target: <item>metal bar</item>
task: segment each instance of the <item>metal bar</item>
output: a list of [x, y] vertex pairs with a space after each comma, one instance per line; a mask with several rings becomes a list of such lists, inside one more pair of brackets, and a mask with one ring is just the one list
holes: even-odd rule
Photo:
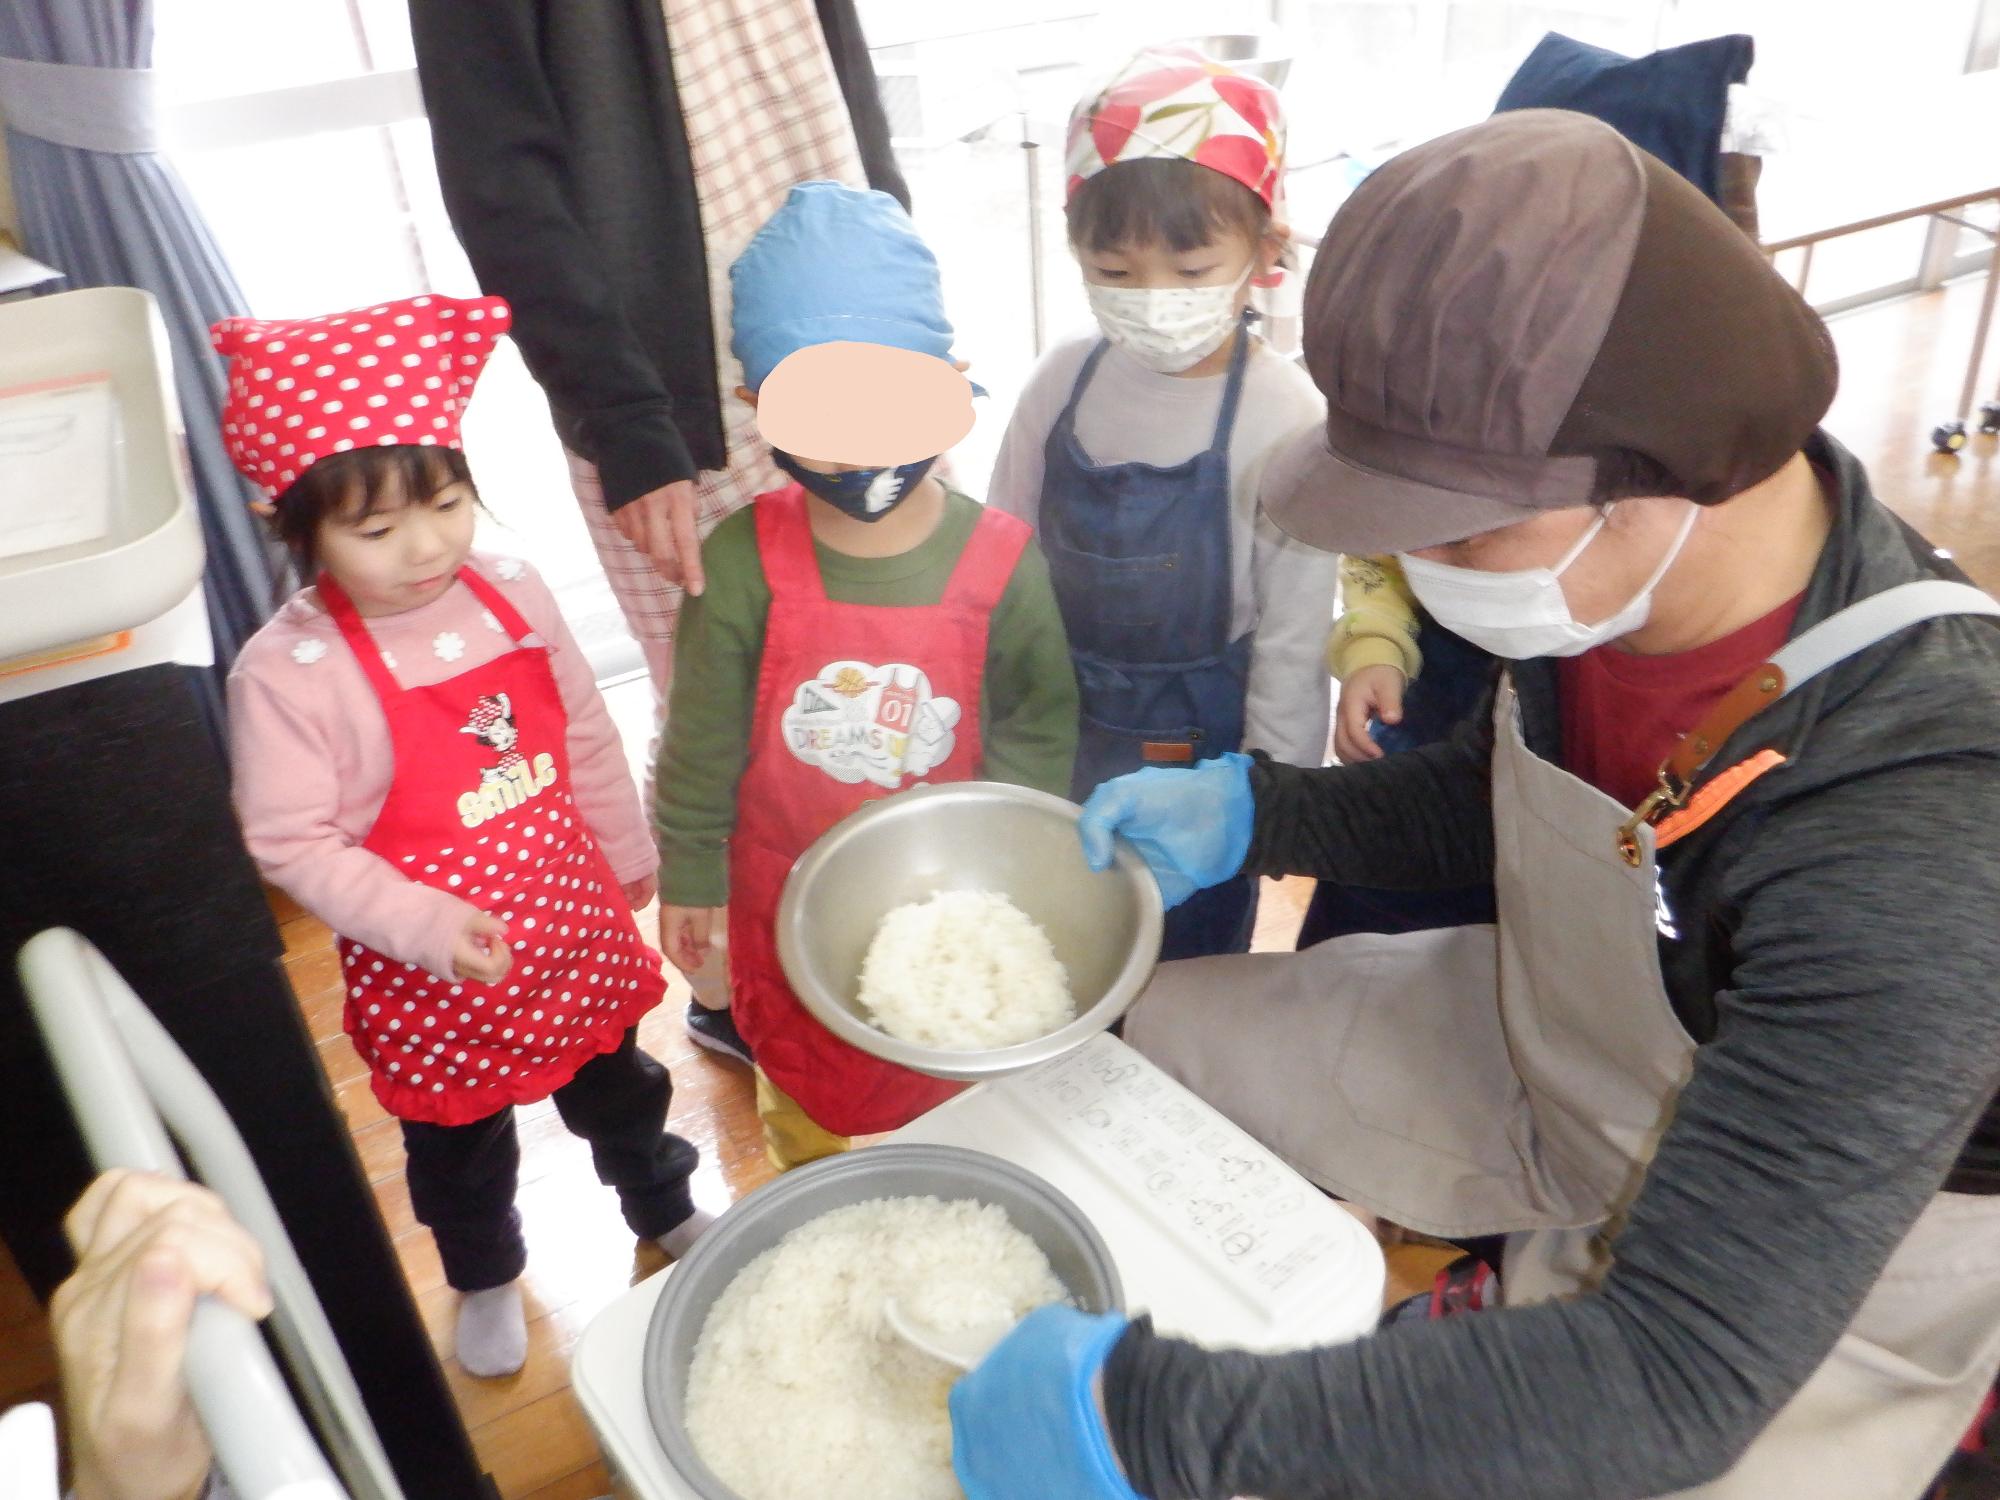
[[2000, 230], [1975, 221], [1959, 217], [1950, 213], [1938, 213], [1934, 218], [1963, 230], [1975, 233], [1990, 241], [2000, 238]]
[[[99, 1170], [117, 1167], [184, 1176], [161, 1119], [126, 1046], [113, 1000], [124, 997], [143, 1010], [118, 975], [93, 947], [72, 930], [53, 927], [24, 944], [16, 960], [24, 994], [90, 1155]], [[333, 1500], [344, 1495], [298, 1412], [256, 1325], [232, 1308], [207, 1296], [197, 1303], [182, 1361], [190, 1399], [215, 1450], [218, 1466], [244, 1500]]]
[[2000, 236], [1996, 236], [1988, 260], [1985, 286], [1956, 418], [1963, 423], [1970, 414], [1996, 302], [1996, 294], [2000, 294]]
[[340, 130], [386, 126], [424, 118], [423, 103], [415, 68], [353, 76], [321, 83], [181, 104], [163, 111], [163, 132], [171, 150], [203, 150], [299, 138]]
[[1827, 301], [1812, 303], [1813, 309], [1821, 318], [1830, 318], [1860, 308], [1879, 305], [1895, 299], [1921, 292], [1920, 283], [1915, 276], [1904, 280]]
[[1034, 139], [1027, 111], [1021, 112], [1022, 144], [1027, 176], [1029, 259], [1033, 353], [1038, 360], [1043, 351], [1045, 340], [1044, 280], [1042, 231], [1042, 194], [1039, 171], [1039, 142]]
[[157, 1019], [126, 986], [106, 959], [92, 951], [91, 961], [102, 977], [106, 1008], [144, 1088], [200, 1179], [223, 1198], [233, 1215], [261, 1244], [276, 1308], [269, 1322], [352, 1500], [405, 1500], [343, 1353], [256, 1165], [234, 1124], [206, 1082]]

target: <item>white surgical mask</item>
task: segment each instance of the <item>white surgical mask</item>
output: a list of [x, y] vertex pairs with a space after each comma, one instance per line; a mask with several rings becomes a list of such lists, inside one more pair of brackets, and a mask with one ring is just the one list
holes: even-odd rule
[[1603, 529], [1608, 511], [1600, 515], [1554, 566], [1495, 572], [1448, 565], [1404, 554], [1397, 554], [1413, 594], [1440, 625], [1494, 655], [1509, 660], [1574, 656], [1639, 629], [1649, 618], [1653, 592], [1680, 553], [1696, 519], [1696, 507], [1690, 502], [1682, 525], [1663, 558], [1634, 596], [1609, 618], [1590, 626], [1575, 621], [1558, 579]]
[[1222, 345], [1239, 322], [1236, 298], [1257, 267], [1254, 255], [1240, 277], [1228, 285], [1146, 288], [1085, 284], [1089, 305], [1104, 335], [1148, 368], [1160, 373], [1177, 373], [1190, 367]]

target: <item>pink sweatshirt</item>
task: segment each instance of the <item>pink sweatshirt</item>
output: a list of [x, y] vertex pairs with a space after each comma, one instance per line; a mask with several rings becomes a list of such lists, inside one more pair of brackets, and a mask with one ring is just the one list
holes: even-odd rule
[[[234, 800], [249, 851], [265, 878], [344, 936], [439, 975], [450, 975], [453, 943], [475, 906], [448, 892], [417, 884], [362, 846], [385, 800], [394, 768], [388, 726], [374, 691], [313, 588], [293, 596], [244, 647], [228, 678]], [[589, 829], [621, 884], [655, 873], [655, 849], [621, 744], [589, 667], [547, 587], [528, 563], [475, 553], [470, 564], [499, 588], [551, 648], [550, 663], [567, 715], [572, 794]], [[500, 656], [512, 643], [469, 589], [459, 583], [424, 608], [365, 621], [402, 686], [422, 686], [444, 680]]]

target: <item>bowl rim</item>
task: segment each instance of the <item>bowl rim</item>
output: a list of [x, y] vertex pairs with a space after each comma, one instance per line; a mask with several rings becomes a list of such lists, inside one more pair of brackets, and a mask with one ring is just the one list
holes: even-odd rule
[[776, 915], [776, 947], [787, 982], [809, 1014], [836, 1037], [864, 1053], [927, 1075], [954, 1081], [977, 1081], [1026, 1069], [1068, 1053], [1118, 1021], [1143, 992], [1158, 965], [1165, 911], [1158, 883], [1136, 849], [1121, 835], [1113, 835], [1113, 870], [1135, 894], [1138, 904], [1136, 941], [1101, 999], [1055, 1031], [1001, 1048], [942, 1049], [909, 1042], [878, 1029], [795, 976], [811, 971], [805, 958], [803, 896], [805, 885], [847, 840], [876, 822], [905, 815], [923, 799], [964, 797], [967, 793], [1050, 812], [1075, 826], [1083, 811], [1075, 802], [1032, 788], [996, 781], [980, 780], [920, 785], [868, 802], [824, 832], [792, 865], [786, 876]]
[[[698, 1316], [697, 1343], [713, 1305], [690, 1307], [690, 1287], [748, 1233], [786, 1201], [809, 1192], [823, 1181], [878, 1171], [883, 1163], [947, 1169], [970, 1166], [989, 1178], [998, 1177], [1040, 1200], [1076, 1234], [1082, 1252], [1097, 1269], [1106, 1289], [1107, 1311], [1124, 1312], [1127, 1300], [1118, 1266], [1100, 1232], [1074, 1200], [1042, 1176], [1015, 1162], [969, 1147], [927, 1142], [883, 1142], [810, 1163], [776, 1177], [738, 1200], [673, 1268], [650, 1315], [644, 1340], [641, 1392], [653, 1438], [669, 1468], [704, 1500], [740, 1500], [736, 1491], [717, 1476], [698, 1452], [679, 1412], [670, 1404], [660, 1377], [668, 1336], [676, 1324]], [[960, 1196], [979, 1197], [976, 1184], [940, 1182], [926, 1192], [947, 1201]], [[886, 1191], [872, 1196], [891, 1197], [915, 1195]]]

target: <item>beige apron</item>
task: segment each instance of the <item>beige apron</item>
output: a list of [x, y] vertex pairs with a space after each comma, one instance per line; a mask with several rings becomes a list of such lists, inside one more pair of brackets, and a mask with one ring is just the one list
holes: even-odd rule
[[[1677, 1022], [1658, 966], [1655, 831], [1615, 801], [1526, 748], [1511, 683], [1497, 694], [1492, 772], [1498, 924], [1396, 936], [1354, 935], [1298, 953], [1200, 959], [1165, 965], [1128, 1021], [1125, 1039], [1324, 1187], [1407, 1226], [1448, 1237], [1510, 1232], [1503, 1289], [1510, 1305], [1589, 1291], [1606, 1269], [1611, 1233], [1635, 1195], [1694, 1061], [1695, 1046]], [[1938, 1471], [2000, 1368], [2000, 1198], [1941, 1194], [1923, 1212], [1831, 1355], [1723, 1479], [1685, 1494], [1707, 1500], [1908, 1500]], [[1951, 613], [2000, 614], [2000, 604], [1964, 584], [1909, 584], [1862, 602], [1802, 634], [1745, 683], [1736, 723], [1841, 660], [1916, 622]], [[1686, 779], [1728, 735], [1713, 731], [1679, 773]]]

